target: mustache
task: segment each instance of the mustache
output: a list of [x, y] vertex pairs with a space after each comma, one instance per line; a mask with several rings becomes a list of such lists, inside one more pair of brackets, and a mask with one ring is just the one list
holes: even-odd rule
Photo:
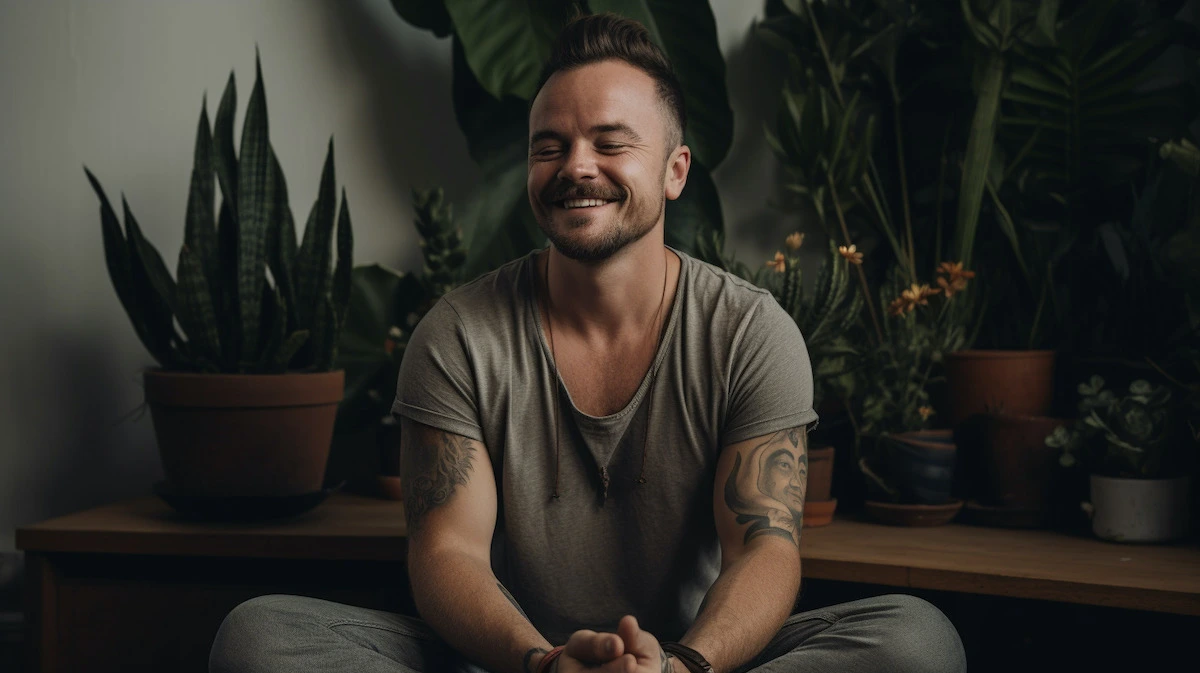
[[573, 183], [564, 181], [550, 185], [541, 192], [542, 203], [554, 203], [570, 199], [599, 199], [609, 201], [625, 201], [626, 194], [623, 189], [615, 186]]

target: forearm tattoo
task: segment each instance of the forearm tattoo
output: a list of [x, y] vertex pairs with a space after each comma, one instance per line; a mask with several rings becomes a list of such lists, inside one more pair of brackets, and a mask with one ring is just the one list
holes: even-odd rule
[[749, 524], [744, 537], [745, 543], [760, 535], [774, 535], [786, 538], [798, 545], [802, 525], [808, 466], [806, 431], [802, 426], [775, 433], [765, 441], [748, 449], [739, 450], [735, 456], [733, 467], [724, 489], [725, 503], [737, 516], [737, 524]]
[[425, 513], [448, 502], [459, 486], [466, 485], [472, 470], [477, 443], [470, 439], [449, 432], [420, 429], [413, 423], [405, 421], [402, 425], [401, 470], [406, 517], [410, 533], [416, 530]]

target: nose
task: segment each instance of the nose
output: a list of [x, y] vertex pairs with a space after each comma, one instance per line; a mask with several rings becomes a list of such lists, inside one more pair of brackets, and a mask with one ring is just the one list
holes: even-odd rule
[[564, 158], [557, 177], [573, 182], [581, 182], [598, 177], [598, 168], [594, 153], [589, 149], [585, 143], [573, 143]]

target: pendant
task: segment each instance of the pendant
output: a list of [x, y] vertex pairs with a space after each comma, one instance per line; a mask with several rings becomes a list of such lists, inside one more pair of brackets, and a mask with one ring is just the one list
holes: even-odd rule
[[610, 476], [607, 467], [600, 467], [600, 476], [602, 488], [602, 505], [607, 499], [610, 483]]

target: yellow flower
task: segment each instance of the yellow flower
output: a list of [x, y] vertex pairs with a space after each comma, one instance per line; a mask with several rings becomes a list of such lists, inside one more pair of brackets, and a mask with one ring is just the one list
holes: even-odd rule
[[766, 262], [766, 266], [769, 268], [773, 268], [776, 272], [783, 273], [786, 269], [786, 260], [782, 252], [776, 252], [774, 259]]
[[802, 245], [804, 240], [805, 234], [799, 232], [795, 232], [787, 236], [785, 243], [790, 250], [795, 251], [799, 249]]
[[838, 252], [849, 262], [857, 265], [861, 265], [863, 260], [863, 253], [857, 252], [856, 245], [852, 244], [848, 246], [838, 246]]
[[956, 293], [965, 290], [967, 285], [967, 280], [975, 276], [975, 272], [964, 269], [961, 262], [943, 262], [938, 266], [937, 273], [946, 275], [937, 279], [938, 284], [945, 293], [946, 297], [950, 298]]
[[928, 298], [941, 293], [941, 290], [932, 288], [925, 284], [921, 284], [913, 283], [910, 287], [902, 292], [901, 297], [904, 300], [910, 311], [917, 305], [928, 305]]
[[891, 302], [888, 307], [888, 313], [893, 316], [900, 316], [915, 309], [917, 305], [928, 305], [928, 298], [941, 293], [941, 289], [935, 289], [925, 284], [919, 284], [913, 283], [909, 288], [902, 291], [900, 296]]
[[918, 408], [918, 413], [920, 414], [922, 421], [928, 420], [929, 416], [935, 415], [935, 410], [930, 406], [922, 406]]

